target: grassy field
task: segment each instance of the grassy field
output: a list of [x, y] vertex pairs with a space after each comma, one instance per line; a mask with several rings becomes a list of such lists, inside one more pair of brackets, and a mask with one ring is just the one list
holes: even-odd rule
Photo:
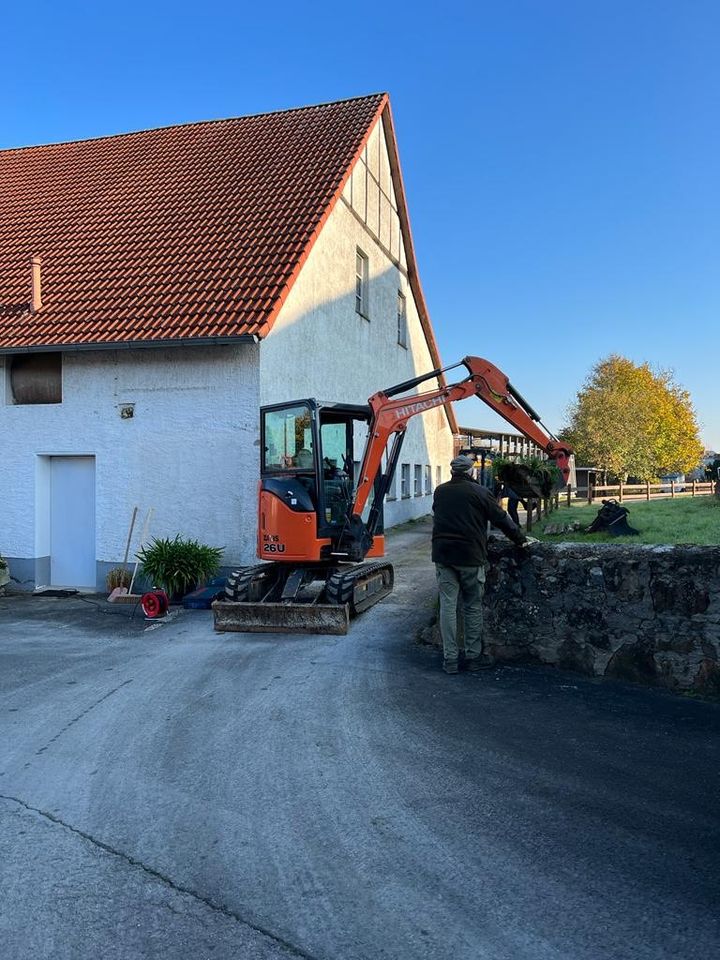
[[555, 535], [545, 535], [542, 531], [546, 525], [578, 521], [585, 527], [596, 517], [601, 504], [566, 507], [562, 505], [547, 518], [533, 525], [532, 535], [548, 542], [603, 542], [626, 543], [720, 545], [720, 502], [715, 496], [702, 496], [693, 498], [671, 498], [646, 502], [631, 502], [622, 504], [629, 509], [628, 525], [640, 531], [640, 536], [614, 537], [604, 534], [585, 534], [580, 531]]

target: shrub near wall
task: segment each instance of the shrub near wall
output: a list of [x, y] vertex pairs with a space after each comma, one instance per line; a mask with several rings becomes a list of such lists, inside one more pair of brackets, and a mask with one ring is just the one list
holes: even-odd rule
[[505, 542], [491, 540], [485, 611], [487, 650], [502, 662], [538, 662], [578, 671], [587, 675], [611, 677], [713, 696], [720, 695], [720, 547], [638, 546], [607, 544], [536, 544], [528, 554]]

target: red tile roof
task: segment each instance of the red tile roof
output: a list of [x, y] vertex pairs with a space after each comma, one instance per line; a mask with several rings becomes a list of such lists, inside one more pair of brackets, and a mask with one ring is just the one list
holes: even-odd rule
[[[387, 95], [376, 95], [276, 113], [151, 130], [91, 140], [0, 151], [0, 349], [219, 338], [266, 334], [373, 125], [387, 103]], [[42, 256], [42, 309], [31, 314], [31, 256]]]

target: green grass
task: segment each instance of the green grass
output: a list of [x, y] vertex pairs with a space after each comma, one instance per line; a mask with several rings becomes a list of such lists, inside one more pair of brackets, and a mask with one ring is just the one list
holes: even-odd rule
[[623, 506], [629, 508], [628, 525], [640, 531], [640, 536], [613, 537], [607, 534], [584, 534], [581, 530], [557, 535], [544, 535], [542, 531], [546, 525], [578, 521], [585, 527], [595, 518], [602, 504], [566, 507], [562, 505], [547, 518], [533, 525], [531, 535], [548, 542], [602, 542], [622, 543], [720, 545], [720, 501], [714, 496], [671, 498], [646, 502], [640, 501], [623, 502]]

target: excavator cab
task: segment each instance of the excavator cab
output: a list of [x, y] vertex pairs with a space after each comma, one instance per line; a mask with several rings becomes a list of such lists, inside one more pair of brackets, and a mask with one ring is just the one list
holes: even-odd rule
[[[292, 563], [316, 563], [341, 562], [352, 559], [345, 545], [357, 488], [357, 475], [366, 445], [371, 412], [370, 407], [361, 405], [323, 404], [311, 399], [290, 402], [261, 408], [261, 465], [258, 555], [261, 559]], [[370, 548], [364, 555], [378, 557], [384, 554], [381, 498]], [[365, 521], [374, 503], [369, 502], [363, 513]], [[379, 487], [379, 476], [376, 482], [376, 500]]]

